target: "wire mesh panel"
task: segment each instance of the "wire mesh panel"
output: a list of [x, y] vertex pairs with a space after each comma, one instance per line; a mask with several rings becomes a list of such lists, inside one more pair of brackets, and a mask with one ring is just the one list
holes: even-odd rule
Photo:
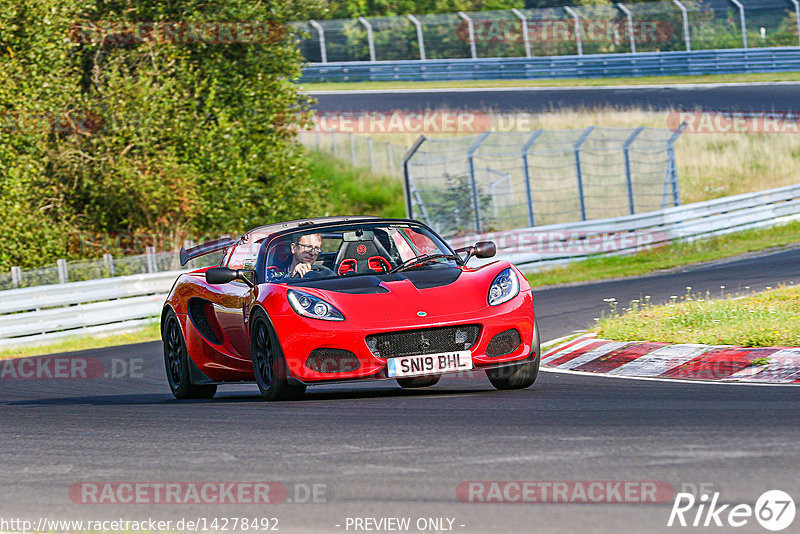
[[427, 59], [443, 59], [466, 58], [471, 57], [468, 23], [456, 13], [425, 15], [417, 15], [421, 25]]
[[673, 145], [677, 135], [672, 130], [645, 128], [590, 128], [583, 130], [539, 130], [532, 132], [501, 132], [445, 139], [421, 139], [406, 161], [409, 216], [424, 220], [445, 236], [454, 236], [584, 220], [617, 217], [679, 204]]
[[686, 50], [686, 43], [684, 31], [684, 21], [682, 12], [673, 1], [661, 1], [659, 2], [637, 3], [624, 3], [631, 12], [633, 21], [634, 37], [637, 52], [672, 51], [679, 51]]
[[683, 2], [688, 10], [692, 48], [694, 50], [724, 48], [741, 48], [743, 45], [739, 13], [737, 8], [728, 0], [697, 0], [695, 1]]
[[574, 55], [578, 53], [577, 41], [575, 32], [576, 26], [574, 18], [562, 8], [546, 8], [542, 9], [529, 9], [521, 10], [526, 18], [528, 37], [532, 56], [545, 56]]
[[328, 62], [370, 61], [369, 47], [366, 28], [356, 19], [339, 19], [335, 20], [318, 21], [323, 28]]
[[797, 14], [793, 5], [787, 0], [745, 0], [741, 2], [745, 9], [746, 27], [749, 47], [798, 46], [798, 27]]
[[376, 60], [411, 60], [420, 58], [419, 45], [417, 39], [416, 28], [407, 17], [376, 17], [367, 19], [372, 26]]
[[[473, 23], [477, 57], [525, 57], [525, 51], [523, 25], [522, 20], [509, 10], [495, 11], [473, 12], [468, 14]], [[460, 36], [468, 38], [468, 31], [465, 35], [462, 29]]]

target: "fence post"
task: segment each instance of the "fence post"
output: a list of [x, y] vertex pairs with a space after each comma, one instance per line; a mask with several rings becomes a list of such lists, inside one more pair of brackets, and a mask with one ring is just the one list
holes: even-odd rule
[[338, 157], [338, 135], [335, 131], [330, 134], [332, 137], [332, 153], [334, 157]]
[[576, 42], [578, 50], [578, 55], [583, 55], [582, 43], [582, 39], [581, 35], [582, 31], [580, 20], [577, 13], [572, 8], [568, 6], [564, 6], [564, 10], [573, 17], [574, 21], [575, 28]]
[[739, 0], [730, 0], [733, 4], [737, 6], [739, 10], [740, 20], [742, 35], [743, 46], [746, 50], [748, 48], [748, 44], [746, 30], [746, 19], [744, 7]]
[[677, 168], [675, 157], [674, 144], [689, 124], [687, 122], [683, 122], [680, 126], [677, 132], [673, 133], [673, 134], [668, 141], [668, 168], [671, 168], [671, 176], [673, 199], [674, 206], [678, 206], [681, 204], [680, 199], [680, 194], [678, 181]]
[[57, 259], [57, 268], [59, 280], [60, 283], [64, 284], [68, 282], [68, 271], [67, 264], [65, 259]]
[[351, 161], [353, 167], [357, 166], [356, 159], [355, 138], [354, 133], [349, 133], [350, 143]]
[[157, 268], [155, 258], [155, 247], [151, 246], [147, 246], [145, 251], [146, 253], [146, 257], [147, 273], [153, 273], [157, 272]]
[[518, 8], [513, 8], [511, 11], [520, 19], [522, 27], [522, 33], [524, 44], [525, 49], [526, 57], [530, 58], [531, 54], [530, 43], [528, 31], [527, 20], [526, 16], [521, 13]]
[[21, 287], [22, 277], [21, 268], [17, 266], [12, 266], [11, 271], [12, 283], [13, 287]]
[[[689, 25], [688, 16], [688, 12], [685, 6], [678, 0], [672, 0], [679, 8], [682, 12], [684, 37], [686, 46], [686, 51], [691, 51], [691, 43]], [[798, 0], [791, 0], [796, 2]]]
[[426, 60], [425, 52], [423, 35], [422, 28], [420, 21], [412, 14], [408, 14], [407, 16], [416, 27], [416, 32], [417, 36], [420, 60]]
[[386, 145], [388, 162], [391, 172], [394, 172], [394, 168], [393, 155], [392, 146], [390, 142], [387, 142]]
[[631, 49], [631, 53], [636, 53], [636, 48], [634, 35], [632, 14], [630, 10], [625, 6], [621, 3], [617, 3], [616, 6], [627, 16], [628, 24], [628, 28], [629, 38]]
[[319, 37], [320, 42], [321, 62], [323, 63], [327, 63], [327, 57], [325, 37], [324, 33], [324, 29], [321, 24], [314, 20], [310, 20], [309, 23], [317, 30]]
[[795, 8], [795, 12], [798, 32], [798, 41], [800, 44], [800, 1], [798, 0], [790, 0], [793, 4]]
[[475, 40], [474, 25], [472, 20], [464, 11], [459, 11], [458, 15], [467, 22], [468, 26], [468, 31], [470, 47], [471, 55], [472, 59], [477, 59], [476, 44]]
[[474, 161], [474, 153], [491, 133], [489, 132], [483, 132], [472, 145], [469, 150], [467, 155], [468, 159], [468, 170], [471, 183], [473, 208], [475, 212], [476, 231], [478, 234], [482, 233], [482, 226], [479, 207], [478, 191], [475, 174]]
[[634, 195], [630, 164], [629, 151], [630, 146], [639, 134], [643, 131], [644, 127], [637, 127], [625, 142], [623, 146], [624, 159], [627, 188], [628, 195], [629, 209], [631, 215], [635, 214]]
[[406, 214], [407, 218], [413, 218], [412, 193], [412, 187], [410, 182], [411, 178], [411, 174], [409, 166], [410, 159], [415, 155], [419, 148], [427, 139], [424, 135], [421, 135], [409, 149], [404, 156], [402, 161], [404, 180], [404, 192], [406, 208]]
[[108, 253], [103, 256], [107, 268], [109, 273], [109, 277], [115, 277], [115, 268], [112, 254]]
[[370, 171], [374, 173], [374, 164], [375, 162], [374, 159], [373, 144], [373, 140], [370, 136], [367, 140], [368, 141], [369, 159]]
[[524, 177], [528, 208], [528, 220], [531, 227], [535, 226], [534, 212], [532, 196], [532, 190], [530, 181], [530, 177], [528, 159], [528, 152], [533, 145], [542, 134], [544, 130], [540, 129], [534, 132], [524, 145], [522, 149], [522, 153]]
[[582, 178], [582, 172], [580, 158], [580, 149], [582, 144], [595, 128], [595, 126], [590, 126], [582, 134], [573, 147], [576, 169], [579, 200], [582, 220], [587, 220], [586, 215], [583, 181]]
[[316, 131], [315, 132], [315, 146], [316, 150], [320, 151], [320, 134], [318, 130]]
[[368, 20], [360, 15], [357, 20], [366, 28], [367, 33], [368, 45], [371, 63], [376, 61], [374, 41], [372, 27]]

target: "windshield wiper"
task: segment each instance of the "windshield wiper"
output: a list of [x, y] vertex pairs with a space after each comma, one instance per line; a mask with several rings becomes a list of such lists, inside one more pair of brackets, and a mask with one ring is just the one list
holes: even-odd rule
[[400, 272], [404, 270], [442, 258], [458, 261], [461, 259], [457, 255], [451, 254], [437, 253], [439, 254], [426, 254], [410, 258], [394, 268], [388, 271], [387, 274]]

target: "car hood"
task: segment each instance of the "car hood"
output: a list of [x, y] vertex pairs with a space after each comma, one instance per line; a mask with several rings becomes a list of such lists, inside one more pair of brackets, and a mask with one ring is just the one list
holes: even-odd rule
[[[293, 289], [304, 291], [324, 299], [342, 312], [347, 320], [354, 320], [377, 326], [382, 323], [390, 324], [399, 320], [413, 324], [420, 321], [437, 322], [456, 320], [488, 309], [488, 291], [492, 281], [501, 271], [510, 266], [509, 262], [499, 261], [479, 268], [442, 266], [442, 268], [412, 270], [399, 273], [356, 276], [331, 280], [309, 280], [282, 286], [284, 290]], [[530, 289], [524, 278], [520, 276], [520, 292]]]

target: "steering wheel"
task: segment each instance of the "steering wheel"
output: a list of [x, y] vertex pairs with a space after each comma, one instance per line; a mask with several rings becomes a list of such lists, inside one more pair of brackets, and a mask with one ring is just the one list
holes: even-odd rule
[[[323, 265], [312, 265], [311, 270], [302, 278], [305, 279], [320, 278], [330, 276], [335, 276], [334, 271], [327, 267]], [[296, 271], [292, 276], [292, 278], [298, 278]]]

